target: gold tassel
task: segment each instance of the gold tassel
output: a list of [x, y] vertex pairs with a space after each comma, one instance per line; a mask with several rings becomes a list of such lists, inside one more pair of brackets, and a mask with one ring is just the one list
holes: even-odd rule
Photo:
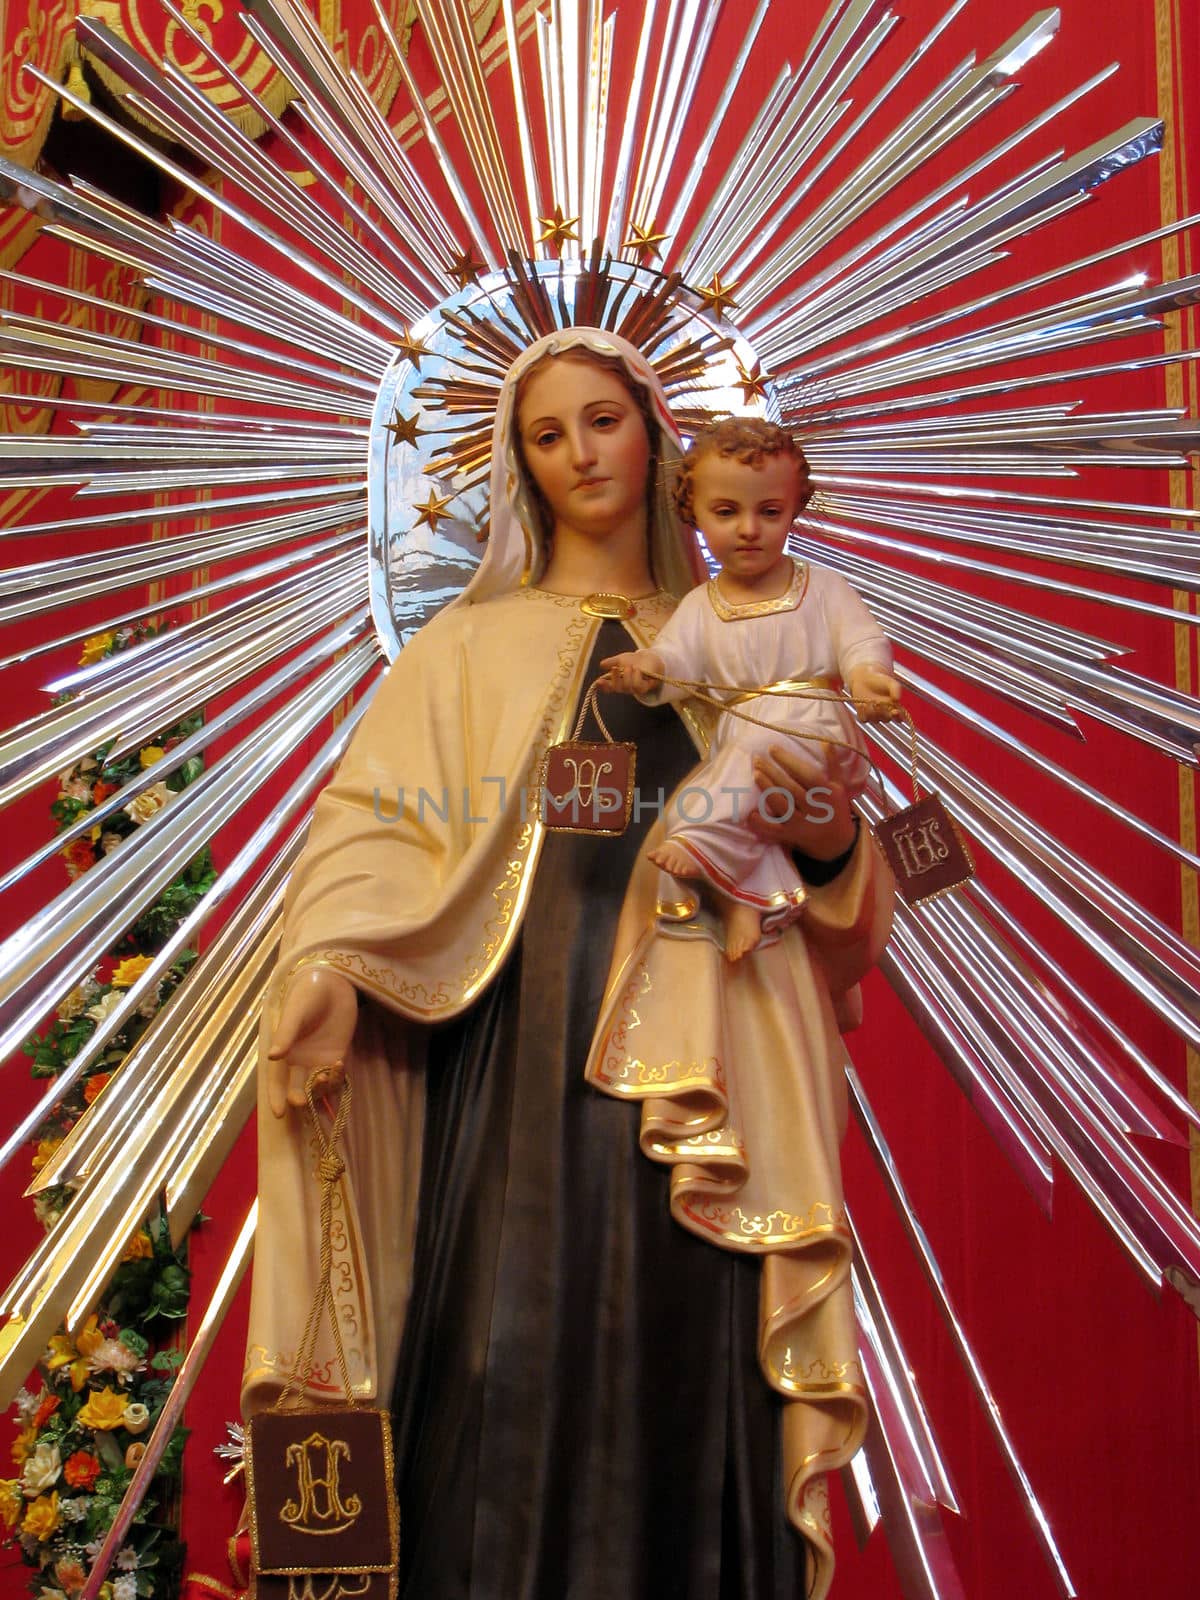
[[[82, 101], [90, 103], [92, 98], [89, 86], [83, 72], [80, 52], [77, 45], [73, 50], [66, 82], [66, 87]], [[63, 102], [62, 113], [65, 120], [77, 121], [83, 119], [86, 113], [69, 102]]]

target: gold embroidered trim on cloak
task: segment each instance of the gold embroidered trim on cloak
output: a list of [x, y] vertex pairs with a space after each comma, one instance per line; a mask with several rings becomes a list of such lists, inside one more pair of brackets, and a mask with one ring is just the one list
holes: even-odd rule
[[789, 1246], [816, 1235], [849, 1235], [844, 1209], [825, 1202], [815, 1202], [806, 1217], [779, 1210], [764, 1214], [749, 1214], [741, 1206], [723, 1204], [713, 1199], [682, 1200], [679, 1207], [695, 1224], [706, 1232], [721, 1236], [731, 1243], [765, 1249]]
[[298, 958], [289, 969], [280, 992], [285, 993], [287, 987], [299, 972], [310, 967], [331, 969], [350, 979], [356, 986], [384, 1001], [400, 1000], [415, 1011], [431, 1015], [452, 1003], [444, 982], [431, 990], [425, 984], [396, 979], [387, 968], [371, 965], [357, 952], [327, 950]]
[[[484, 922], [481, 947], [468, 957], [461, 977], [452, 987], [443, 982], [431, 989], [425, 984], [398, 980], [389, 968], [370, 965], [359, 952], [326, 950], [300, 958], [288, 970], [285, 985], [304, 967], [325, 966], [341, 973], [363, 990], [386, 1003], [399, 1001], [406, 1012], [423, 1021], [439, 1020], [464, 1008], [486, 986], [507, 954], [528, 897], [545, 830], [538, 821], [523, 821], [501, 879], [491, 892], [498, 911]], [[578, 611], [578, 597], [557, 596], [547, 591], [524, 589], [514, 592], [521, 596], [536, 594], [576, 610], [557, 655], [559, 662], [524, 776], [525, 795], [535, 794], [548, 745], [563, 740], [571, 723], [581, 681], [590, 658], [590, 646], [598, 623]]]
[[721, 621], [731, 621], [755, 618], [795, 610], [801, 602], [807, 589], [809, 571], [807, 563], [792, 557], [793, 572], [788, 587], [782, 595], [766, 600], [738, 604], [728, 601], [720, 591], [717, 577], [710, 579], [706, 586], [707, 597], [714, 612]]
[[822, 1357], [815, 1357], [804, 1369], [796, 1366], [789, 1349], [788, 1357], [778, 1370], [787, 1382], [789, 1394], [843, 1394], [866, 1395], [865, 1379], [861, 1363], [856, 1359], [839, 1362], [831, 1362]]
[[[467, 1004], [490, 980], [507, 951], [521, 919], [520, 915], [528, 898], [545, 831], [540, 821], [525, 821], [522, 826], [504, 880], [491, 892], [499, 907], [497, 915], [485, 923], [483, 947], [473, 962], [469, 959], [461, 984], [461, 1004]], [[568, 626], [566, 639], [559, 651], [559, 668], [549, 695], [523, 781], [527, 795], [537, 791], [548, 746], [564, 739], [569, 729], [597, 626], [596, 620], [579, 613]]]
[[724, 1065], [719, 1057], [710, 1057], [701, 1062], [674, 1060], [652, 1064], [641, 1060], [625, 1047], [628, 1032], [640, 1024], [635, 1002], [651, 991], [652, 984], [644, 964], [640, 964], [624, 981], [613, 1021], [608, 1030], [608, 1047], [596, 1070], [596, 1078], [614, 1095], [645, 1097], [649, 1090], [660, 1091], [665, 1084], [673, 1090], [685, 1092], [706, 1091], [716, 1102], [710, 1112], [692, 1121], [711, 1124], [714, 1115], [727, 1115], [727, 1083]]

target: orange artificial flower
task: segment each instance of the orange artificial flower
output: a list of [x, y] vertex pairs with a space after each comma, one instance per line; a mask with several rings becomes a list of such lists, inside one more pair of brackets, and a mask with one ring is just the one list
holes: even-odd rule
[[117, 786], [98, 779], [92, 787], [92, 799], [94, 805], [98, 805], [117, 791]]
[[111, 1431], [122, 1425], [127, 1402], [124, 1394], [107, 1387], [91, 1393], [88, 1400], [78, 1413], [76, 1420], [80, 1425], [98, 1431]]
[[59, 1397], [48, 1391], [44, 1396], [35, 1413], [32, 1420], [32, 1425], [35, 1430], [39, 1430], [59, 1406], [61, 1402]]
[[80, 1450], [73, 1453], [63, 1465], [63, 1476], [70, 1488], [91, 1491], [101, 1471], [101, 1464], [98, 1458], [90, 1452]]
[[83, 1095], [85, 1105], [90, 1106], [95, 1101], [112, 1077], [113, 1073], [97, 1073], [88, 1078], [85, 1084]]
[[62, 1591], [69, 1596], [77, 1595], [82, 1591], [88, 1576], [87, 1571], [77, 1557], [69, 1556], [60, 1559], [55, 1565], [54, 1574]]
[[95, 865], [95, 855], [91, 843], [86, 839], [81, 838], [74, 841], [63, 849], [61, 853], [67, 865], [68, 876], [72, 881]]

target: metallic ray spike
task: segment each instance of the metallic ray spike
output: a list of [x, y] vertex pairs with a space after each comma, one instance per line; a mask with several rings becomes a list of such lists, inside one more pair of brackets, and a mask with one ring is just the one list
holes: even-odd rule
[[852, 1111], [876, 1158], [876, 1164], [890, 1192], [893, 1204], [924, 1272], [939, 1309], [948, 1328], [1040, 1542], [1065, 1596], [1072, 1596], [1076, 1592], [1047, 1515], [1022, 1464], [1010, 1432], [951, 1297], [940, 1266], [906, 1190], [901, 1173], [857, 1071], [851, 1066], [847, 1071]]

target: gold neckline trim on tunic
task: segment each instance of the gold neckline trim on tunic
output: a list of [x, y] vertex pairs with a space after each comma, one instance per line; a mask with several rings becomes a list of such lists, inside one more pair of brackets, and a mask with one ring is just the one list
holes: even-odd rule
[[791, 581], [783, 594], [767, 600], [737, 604], [728, 601], [720, 590], [716, 576], [707, 583], [707, 594], [713, 610], [720, 620], [727, 621], [755, 618], [796, 609], [803, 599], [808, 580], [808, 563], [791, 557], [793, 569]]
[[661, 589], [642, 595], [630, 597], [618, 592], [604, 591], [593, 592], [586, 595], [570, 595], [530, 585], [524, 592], [541, 595], [560, 603], [576, 606], [584, 615], [604, 620], [628, 620], [636, 615], [638, 605], [668, 597], [667, 592]]

